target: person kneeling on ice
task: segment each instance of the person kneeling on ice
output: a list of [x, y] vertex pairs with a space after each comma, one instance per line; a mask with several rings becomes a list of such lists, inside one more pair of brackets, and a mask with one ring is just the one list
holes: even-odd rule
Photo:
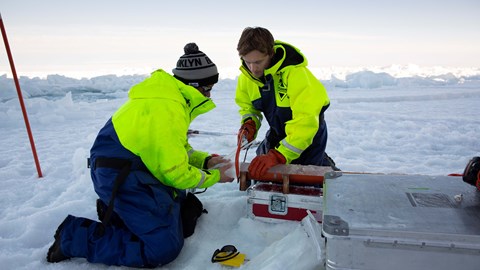
[[230, 182], [234, 180], [225, 172], [233, 166], [230, 161], [220, 156], [194, 150], [188, 143], [187, 134], [189, 125], [197, 116], [213, 109], [215, 105], [209, 97], [213, 85], [218, 82], [217, 66], [201, 51], [195, 43], [189, 43], [184, 47], [185, 53], [178, 61], [172, 75], [160, 69], [152, 73], [150, 77], [131, 88], [128, 94], [129, 100], [118, 109], [99, 132], [91, 149], [89, 162], [94, 188], [99, 197], [97, 201], [97, 210], [100, 222], [81, 217], [68, 215], [58, 228], [54, 236], [55, 240], [47, 253], [47, 262], [58, 262], [74, 257], [85, 257], [89, 262], [134, 267], [154, 267], [167, 264], [175, 259], [181, 251], [185, 237], [194, 232], [190, 225], [194, 224], [203, 209], [198, 199], [194, 197], [200, 205], [197, 213], [193, 215], [184, 212], [184, 206], [191, 196], [186, 194], [186, 189], [207, 188], [218, 182]]
[[258, 147], [256, 152], [257, 156], [253, 159], [248, 169], [251, 178], [257, 179], [267, 173], [270, 168], [279, 164], [291, 164], [329, 166], [335, 170], [339, 170], [332, 159], [325, 152], [328, 134], [324, 114], [330, 105], [330, 101], [326, 89], [307, 67], [308, 61], [299, 49], [289, 44], [275, 39], [268, 29], [260, 27], [247, 27], [243, 31], [236, 47], [241, 60], [241, 73], [238, 78], [235, 101], [239, 107], [239, 112], [241, 116], [241, 126], [238, 133], [238, 144], [243, 145], [245, 140], [249, 142], [255, 140], [264, 116], [269, 127], [264, 139]]

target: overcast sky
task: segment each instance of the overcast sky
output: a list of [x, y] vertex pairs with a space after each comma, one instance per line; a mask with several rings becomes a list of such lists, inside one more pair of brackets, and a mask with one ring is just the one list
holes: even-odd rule
[[[61, 0], [0, 0], [0, 9], [18, 74], [27, 76], [44, 74], [83, 75], [121, 73], [159, 68], [171, 71], [179, 57], [183, 54], [183, 45], [193, 41], [218, 65], [221, 73], [237, 69], [239, 63], [236, 45], [242, 30], [248, 26], [263, 26], [270, 30], [275, 38], [295, 45], [305, 53], [311, 67], [362, 67], [415, 64], [425, 66], [478, 67], [480, 62], [480, 0], [404, 0], [400, 1], [314, 0], [278, 1], [258, 0], [227, 1], [189, 0], [173, 1], [143, 0], [134, 1], [92, 0], [71, 1]], [[0, 53], [0, 74], [11, 74], [4, 47]]]

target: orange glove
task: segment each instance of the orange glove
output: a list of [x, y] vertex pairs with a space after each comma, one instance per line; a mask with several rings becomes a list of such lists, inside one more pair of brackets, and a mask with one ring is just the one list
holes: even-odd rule
[[248, 142], [250, 142], [254, 140], [255, 139], [256, 127], [254, 120], [250, 119], [243, 123], [239, 130], [237, 140], [237, 141], [239, 145], [242, 141], [242, 140], [241, 136], [245, 136]]
[[267, 173], [268, 170], [272, 167], [279, 164], [283, 164], [287, 163], [285, 158], [281, 153], [274, 149], [272, 149], [265, 155], [260, 155], [254, 158], [249, 166], [248, 170], [249, 172], [250, 177], [254, 179], [258, 178]]
[[255, 138], [255, 132], [257, 132], [257, 127], [252, 119], [248, 119], [250, 120], [245, 121], [242, 125], [238, 131], [238, 136], [237, 140], [238, 144], [242, 144], [242, 140], [241, 136], [245, 136], [246, 139], [247, 137], [247, 141], [250, 142], [254, 140]]

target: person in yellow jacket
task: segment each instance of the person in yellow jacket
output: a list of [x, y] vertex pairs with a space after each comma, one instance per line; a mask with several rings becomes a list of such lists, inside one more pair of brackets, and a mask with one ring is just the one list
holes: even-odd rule
[[274, 39], [269, 30], [261, 27], [248, 27], [243, 30], [237, 46], [237, 50], [241, 59], [241, 73], [238, 79], [235, 101], [240, 108], [241, 122], [238, 138], [239, 143], [245, 140], [249, 142], [255, 139], [264, 117], [269, 125], [269, 129], [264, 139], [257, 149], [257, 155], [252, 161], [249, 167], [249, 173], [252, 178], [257, 178], [263, 175], [272, 167], [278, 164], [294, 164], [331, 166], [337, 169], [331, 159], [326, 155], [325, 151], [327, 140], [327, 127], [324, 117], [324, 112], [331, 104], [325, 88], [307, 67], [308, 61], [299, 49], [287, 43]]
[[134, 267], [154, 267], [167, 264], [177, 257], [184, 243], [184, 239], [192, 234], [197, 220], [203, 209], [200, 201], [190, 193], [186, 194], [186, 189], [207, 188], [219, 182], [230, 182], [234, 180], [225, 173], [233, 165], [221, 156], [195, 150], [188, 144], [187, 133], [189, 125], [197, 116], [213, 109], [215, 105], [209, 97], [211, 89], [218, 80], [218, 72], [216, 66], [207, 55], [200, 51], [196, 43], [189, 43], [184, 47], [185, 53], [178, 61], [172, 75], [160, 69], [152, 73], [150, 77], [131, 88], [128, 94], [129, 98], [113, 115], [100, 131], [91, 149], [89, 162], [94, 188], [99, 197], [97, 201], [97, 210], [100, 222], [85, 218], [68, 215], [58, 228], [54, 236], [55, 240], [47, 253], [47, 262], [58, 262], [74, 257], [82, 257], [93, 263]]

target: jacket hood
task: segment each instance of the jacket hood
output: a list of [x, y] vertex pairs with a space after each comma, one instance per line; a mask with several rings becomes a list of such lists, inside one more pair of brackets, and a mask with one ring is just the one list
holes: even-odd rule
[[276, 40], [274, 47], [275, 54], [272, 59], [272, 66], [267, 70], [271, 70], [275, 72], [279, 71], [288, 66], [307, 66], [308, 62], [306, 58], [300, 50], [292, 45], [278, 40]]
[[162, 98], [175, 99], [182, 99], [177, 90], [183, 84], [162, 69], [159, 69], [153, 72], [152, 72], [150, 77], [132, 87], [129, 92], [128, 95], [130, 99]]
[[128, 97], [133, 100], [138, 99], [167, 99], [184, 104], [190, 115], [191, 121], [199, 115], [207, 112], [215, 108], [215, 105], [210, 98], [206, 97], [193, 87], [185, 84], [163, 70], [160, 69], [153, 72], [151, 76], [138, 84], [133, 86], [128, 93]]
[[[292, 45], [282, 41], [276, 40], [274, 44], [274, 49], [275, 53], [271, 61], [271, 66], [264, 70], [264, 74], [273, 74], [286, 68], [291, 67], [307, 67], [308, 63], [307, 59], [299, 49]], [[258, 85], [262, 87], [264, 83], [253, 75], [249, 70], [242, 58], [240, 69], [242, 73], [253, 81]]]

